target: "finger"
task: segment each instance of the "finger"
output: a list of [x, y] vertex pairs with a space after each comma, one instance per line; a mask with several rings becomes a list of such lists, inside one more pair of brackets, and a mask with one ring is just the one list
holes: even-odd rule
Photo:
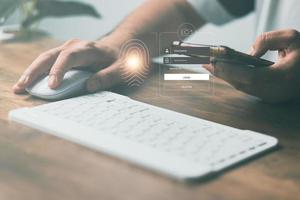
[[255, 96], [259, 97], [264, 100], [270, 102], [277, 102], [284, 98], [288, 98], [291, 94], [289, 94], [288, 87], [283, 83], [286, 83], [285, 79], [289, 77], [286, 77], [286, 70], [289, 68], [282, 67], [292, 64], [287, 62], [280, 62], [276, 63], [270, 67], [260, 68], [253, 68], [250, 70], [246, 68], [241, 68], [241, 66], [236, 66], [225, 63], [218, 62], [214, 69], [214, 74], [227, 82], [237, 89], [245, 93]]
[[217, 77], [222, 79], [228, 82], [237, 82], [241, 83], [248, 84], [253, 81], [254, 71], [256, 69], [247, 65], [241, 65], [222, 62], [220, 62], [220, 61], [213, 64], [212, 64], [210, 69], [211, 73]]
[[212, 74], [213, 74], [213, 73], [214, 69], [213, 71], [214, 67], [212, 64], [203, 64], [202, 67], [204, 68]]
[[121, 82], [121, 76], [120, 67], [120, 63], [117, 62], [112, 65], [100, 71], [91, 77], [87, 82], [86, 87], [88, 92], [94, 92], [104, 90], [112, 87], [117, 84]]
[[276, 31], [266, 32], [257, 37], [256, 41], [255, 42], [252, 46], [252, 48], [250, 54], [254, 56], [260, 57], [264, 55], [268, 50], [278, 50], [282, 49], [287, 48], [296, 41], [299, 41], [300, 36], [298, 31], [292, 29], [290, 30], [280, 30]]
[[[51, 69], [49, 73], [49, 87], [53, 89], [57, 88], [61, 83], [63, 79], [66, 72], [71, 69], [75, 67], [77, 67], [83, 64], [85, 62], [82, 60], [78, 59], [77, 52], [61, 51]], [[84, 59], [84, 55], [80, 57], [83, 57]]]
[[217, 62], [213, 65], [212, 72], [216, 77], [220, 78], [234, 86], [235, 88], [240, 89], [243, 87], [250, 87], [254, 85], [256, 81], [256, 69], [252, 67], [246, 66], [248, 65], [240, 65], [232, 64], [221, 62]]
[[60, 47], [58, 47], [41, 54], [38, 58], [34, 60], [32, 64], [28, 67], [17, 82], [13, 87], [13, 91], [16, 93], [22, 93], [24, 92], [26, 87], [27, 87], [33, 82], [40, 76], [43, 74], [48, 72], [58, 56], [60, 51]]

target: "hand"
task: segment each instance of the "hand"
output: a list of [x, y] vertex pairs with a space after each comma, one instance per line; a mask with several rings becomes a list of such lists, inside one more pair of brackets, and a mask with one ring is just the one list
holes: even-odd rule
[[49, 87], [53, 89], [57, 88], [61, 83], [66, 72], [71, 69], [85, 67], [97, 73], [90, 78], [87, 82], [87, 89], [89, 92], [93, 92], [106, 89], [120, 82], [121, 80], [120, 66], [118, 58], [118, 51], [119, 47], [110, 43], [103, 39], [103, 40], [96, 42], [90, 42], [79, 40], [71, 40], [59, 47], [55, 48], [43, 53], [34, 60], [32, 64], [28, 67], [19, 80], [13, 87], [14, 92], [18, 94], [24, 92], [26, 87], [28, 86], [38, 78], [45, 74], [49, 74]]
[[258, 97], [267, 102], [274, 103], [279, 103], [298, 98], [300, 97], [300, 34], [295, 30], [278, 30], [264, 33], [258, 37], [252, 47], [251, 55], [259, 57], [263, 56], [268, 50], [278, 50], [278, 59], [276, 63], [270, 67], [254, 68], [247, 65], [243, 66], [219, 62], [213, 65], [206, 65], [205, 67], [214, 75], [226, 81], [239, 90]]

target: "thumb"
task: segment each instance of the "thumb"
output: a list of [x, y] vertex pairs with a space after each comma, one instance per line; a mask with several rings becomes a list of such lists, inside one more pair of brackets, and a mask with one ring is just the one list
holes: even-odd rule
[[255, 42], [252, 46], [250, 54], [254, 56], [259, 57], [263, 56], [268, 50], [278, 50], [287, 48], [296, 41], [300, 39], [299, 32], [297, 31], [292, 29], [290, 30], [280, 30], [268, 32], [266, 32], [257, 37], [256, 41]]
[[94, 92], [108, 89], [121, 82], [121, 75], [120, 68], [118, 63], [116, 63], [102, 70], [95, 74], [87, 81], [86, 86], [87, 91], [92, 93]]

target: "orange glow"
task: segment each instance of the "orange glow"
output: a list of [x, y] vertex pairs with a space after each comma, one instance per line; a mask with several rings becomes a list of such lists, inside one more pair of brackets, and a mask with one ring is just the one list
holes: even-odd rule
[[132, 54], [128, 56], [126, 60], [126, 64], [128, 68], [134, 71], [135, 71], [139, 70], [142, 66], [142, 59], [136, 54]]

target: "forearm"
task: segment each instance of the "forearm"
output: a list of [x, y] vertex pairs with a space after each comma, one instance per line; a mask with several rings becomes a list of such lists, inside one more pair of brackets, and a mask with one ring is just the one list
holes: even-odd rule
[[[140, 39], [147, 44], [152, 55], [152, 56], [156, 56], [157, 52], [157, 41], [152, 41], [154, 40], [153, 33], [170, 32], [177, 32], [179, 26], [183, 23], [189, 23], [193, 24], [197, 29], [206, 23], [193, 9], [185, 0], [148, 0], [125, 19], [106, 39], [116, 44], [116, 46], [134, 38], [136, 39]], [[178, 40], [175, 35], [168, 37], [167, 40], [161, 41], [160, 46], [163, 47], [169, 46], [171, 41]]]

